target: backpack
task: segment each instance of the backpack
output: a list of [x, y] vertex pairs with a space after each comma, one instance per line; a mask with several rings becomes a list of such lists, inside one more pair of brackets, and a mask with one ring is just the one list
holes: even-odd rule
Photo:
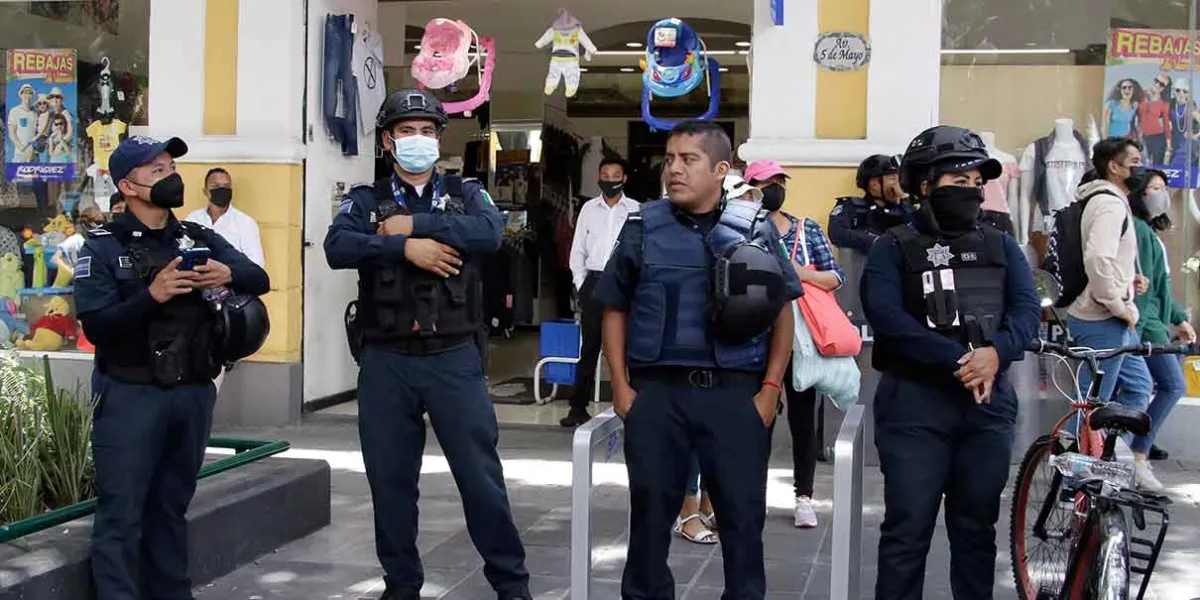
[[[1049, 240], [1049, 248], [1041, 268], [1054, 277], [1061, 287], [1061, 294], [1055, 306], [1059, 308], [1066, 308], [1085, 290], [1088, 280], [1083, 261], [1082, 218], [1087, 204], [1094, 196], [1111, 193], [1106, 191], [1097, 191], [1059, 210], [1054, 213], [1054, 227]], [[1121, 234], [1122, 238], [1128, 230], [1129, 220], [1127, 216], [1122, 224]]]

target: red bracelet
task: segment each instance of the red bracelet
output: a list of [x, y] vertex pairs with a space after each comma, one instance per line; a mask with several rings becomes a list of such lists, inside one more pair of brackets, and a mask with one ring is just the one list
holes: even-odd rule
[[773, 381], [768, 380], [764, 380], [761, 384], [765, 387], [771, 387], [776, 389], [782, 394], [784, 390], [783, 389], [780, 384]]

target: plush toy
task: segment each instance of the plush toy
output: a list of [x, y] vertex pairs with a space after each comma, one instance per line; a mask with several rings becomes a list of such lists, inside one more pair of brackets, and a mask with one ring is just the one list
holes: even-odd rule
[[[39, 243], [33, 245], [33, 271], [31, 279], [31, 287], [40, 289], [46, 286], [48, 275], [47, 265], [45, 255], [45, 247]], [[29, 242], [37, 241], [36, 237]]]
[[583, 58], [590, 60], [597, 50], [585, 32], [580, 21], [564, 8], [559, 8], [556, 19], [534, 46], [540, 49], [553, 42], [549, 69], [545, 82], [544, 95], [551, 95], [557, 88], [561, 78], [565, 87], [565, 93], [568, 98], [575, 96], [580, 82], [580, 45], [584, 49]]
[[56, 247], [74, 232], [74, 228], [67, 216], [60, 214], [49, 220], [43, 229], [41, 237], [41, 244], [46, 247]]
[[24, 335], [29, 333], [29, 328], [27, 324], [16, 316], [17, 310], [17, 305], [15, 301], [4, 299], [0, 301], [0, 325], [3, 325], [5, 333], [0, 336], [0, 342], [5, 343], [10, 342], [14, 333], [18, 333]]
[[24, 287], [24, 278], [22, 260], [17, 254], [9, 253], [0, 257], [0, 297], [15, 301], [20, 301], [19, 290]]
[[16, 344], [18, 348], [31, 350], [46, 351], [54, 351], [63, 348], [67, 339], [75, 335], [76, 331], [76, 320], [69, 315], [69, 306], [66, 300], [60, 296], [53, 296], [47, 304], [44, 316], [34, 321], [31, 327], [31, 335], [26, 339], [18, 340]]

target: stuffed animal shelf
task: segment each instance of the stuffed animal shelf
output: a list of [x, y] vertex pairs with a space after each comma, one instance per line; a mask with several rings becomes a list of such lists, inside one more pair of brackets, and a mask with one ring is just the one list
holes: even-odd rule
[[584, 30], [580, 21], [564, 8], [559, 8], [556, 18], [552, 24], [534, 45], [540, 49], [552, 43], [550, 62], [544, 89], [545, 95], [552, 95], [562, 80], [567, 98], [576, 96], [580, 81], [580, 47], [582, 46], [584, 59], [590, 61], [597, 51]]
[[16, 302], [20, 300], [19, 290], [24, 287], [24, 278], [22, 258], [16, 254], [8, 253], [0, 257], [0, 298], [8, 299]]
[[76, 335], [77, 324], [75, 319], [70, 316], [70, 310], [67, 302], [62, 296], [53, 296], [47, 304], [44, 315], [33, 322], [30, 328], [31, 333], [29, 337], [16, 342], [17, 347], [22, 349], [42, 351], [54, 351], [62, 349], [65, 345], [67, 339]]

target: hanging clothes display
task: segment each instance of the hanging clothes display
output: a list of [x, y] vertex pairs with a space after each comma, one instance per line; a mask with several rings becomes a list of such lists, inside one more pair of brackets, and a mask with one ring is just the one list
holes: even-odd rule
[[478, 91], [471, 99], [455, 102], [444, 102], [443, 107], [447, 114], [469, 114], [489, 100], [493, 74], [496, 60], [496, 44], [493, 38], [482, 38], [463, 21], [440, 18], [435, 18], [424, 27], [419, 54], [412, 60], [411, 71], [420, 88], [439, 89], [448, 88], [454, 91], [456, 83], [467, 76], [472, 66], [476, 67], [478, 79]]
[[544, 88], [544, 95], [552, 95], [562, 80], [565, 90], [565, 94], [568, 98], [576, 96], [580, 80], [580, 46], [584, 52], [582, 58], [590, 61], [597, 50], [585, 32], [580, 21], [564, 8], [559, 8], [556, 19], [535, 44], [536, 48], [540, 49], [552, 44], [550, 62]]
[[326, 18], [324, 36], [324, 52], [322, 68], [322, 111], [330, 136], [341, 145], [343, 156], [358, 156], [358, 114], [359, 109], [358, 86], [352, 67], [353, 41], [356, 28], [353, 15], [330, 14]]
[[357, 82], [359, 103], [358, 112], [360, 129], [363, 134], [373, 137], [375, 129], [375, 118], [387, 95], [387, 89], [385, 81], [383, 41], [380, 34], [370, 30], [364, 25], [354, 37], [352, 65], [352, 73]]

